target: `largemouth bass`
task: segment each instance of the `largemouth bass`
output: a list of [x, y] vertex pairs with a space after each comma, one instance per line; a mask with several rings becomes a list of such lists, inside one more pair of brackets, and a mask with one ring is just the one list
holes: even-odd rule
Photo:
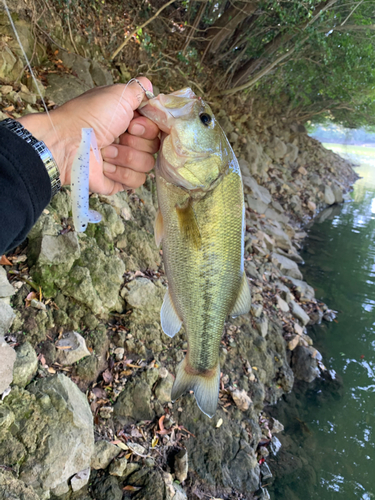
[[168, 95], [161, 94], [141, 105], [139, 112], [156, 123], [162, 131], [162, 144], [155, 167], [159, 208], [155, 224], [155, 238], [158, 245], [162, 242], [164, 264], [168, 281], [168, 288], [161, 310], [161, 323], [163, 331], [170, 337], [174, 336], [184, 323], [188, 339], [188, 349], [186, 357], [178, 366], [171, 396], [174, 401], [187, 391], [193, 390], [199, 408], [211, 418], [215, 413], [218, 399], [220, 375], [219, 348], [226, 317], [248, 313], [251, 305], [251, 296], [243, 265], [244, 241], [244, 205], [242, 181], [239, 165], [230, 144], [208, 105], [194, 94], [191, 89], [187, 88]]

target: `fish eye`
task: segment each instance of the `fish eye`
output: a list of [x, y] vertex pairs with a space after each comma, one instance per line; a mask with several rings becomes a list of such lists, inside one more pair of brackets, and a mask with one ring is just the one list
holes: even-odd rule
[[206, 113], [203, 113], [199, 116], [201, 121], [205, 126], [207, 126], [211, 123], [212, 119], [210, 115]]

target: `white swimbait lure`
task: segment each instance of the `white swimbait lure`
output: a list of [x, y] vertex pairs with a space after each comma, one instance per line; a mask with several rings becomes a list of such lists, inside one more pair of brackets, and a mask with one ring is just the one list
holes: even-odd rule
[[100, 157], [94, 130], [91, 128], [82, 128], [82, 138], [77, 152], [72, 164], [71, 177], [71, 185], [72, 205], [73, 219], [76, 232], [85, 232], [88, 223], [97, 223], [101, 221], [102, 217], [100, 213], [89, 209], [89, 178], [90, 156], [90, 145], [98, 162]]

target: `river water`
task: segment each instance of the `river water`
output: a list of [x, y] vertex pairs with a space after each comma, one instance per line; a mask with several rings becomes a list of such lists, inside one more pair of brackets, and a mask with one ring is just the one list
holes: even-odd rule
[[351, 148], [350, 153], [356, 153], [355, 159], [360, 165], [355, 169], [362, 178], [357, 181], [351, 194], [351, 200], [338, 207], [329, 208], [310, 229], [303, 254], [305, 265], [301, 268], [305, 280], [316, 289], [316, 297], [338, 312], [336, 321], [309, 328], [308, 334], [313, 338], [315, 347], [321, 352], [325, 366], [332, 371], [334, 380], [319, 380], [311, 384], [296, 382], [294, 392], [288, 395], [275, 407], [268, 411], [285, 425], [284, 433], [278, 435], [283, 446], [277, 456], [270, 456], [267, 460], [274, 474], [274, 482], [268, 487], [272, 500], [304, 500], [311, 499], [332, 500], [375, 499], [375, 150], [368, 148]]

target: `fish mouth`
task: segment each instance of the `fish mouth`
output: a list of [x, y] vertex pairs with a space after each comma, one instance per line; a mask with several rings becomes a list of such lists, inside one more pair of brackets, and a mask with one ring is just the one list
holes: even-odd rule
[[171, 134], [172, 129], [177, 119], [188, 119], [196, 103], [197, 97], [189, 87], [166, 95], [164, 94], [160, 94], [156, 97], [147, 101], [143, 101], [137, 110], [156, 124], [165, 134]]

